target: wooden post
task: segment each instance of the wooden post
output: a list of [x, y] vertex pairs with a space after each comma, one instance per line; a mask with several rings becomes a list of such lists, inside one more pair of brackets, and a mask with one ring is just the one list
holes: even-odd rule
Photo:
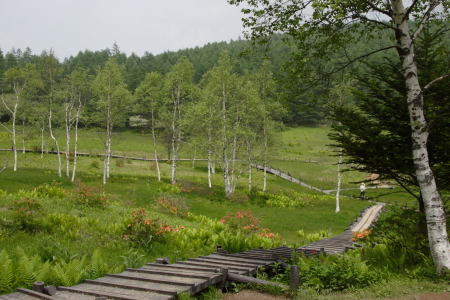
[[42, 281], [35, 281], [33, 284], [32, 290], [37, 292], [42, 293], [44, 292], [44, 282]]
[[55, 286], [54, 285], [51, 285], [44, 287], [44, 294], [51, 295], [49, 296], [53, 296], [55, 295], [57, 290]]
[[225, 288], [228, 276], [228, 271], [229, 271], [228, 267], [223, 267], [222, 269], [221, 267], [219, 272], [223, 274], [223, 278], [221, 282], [219, 283], [218, 284], [218, 289], [222, 289], [221, 290]]
[[294, 293], [299, 287], [299, 266], [295, 265], [292, 265], [290, 271], [290, 289], [291, 293]]
[[170, 259], [167, 257], [163, 258], [160, 258], [156, 259], [155, 264], [170, 264]]

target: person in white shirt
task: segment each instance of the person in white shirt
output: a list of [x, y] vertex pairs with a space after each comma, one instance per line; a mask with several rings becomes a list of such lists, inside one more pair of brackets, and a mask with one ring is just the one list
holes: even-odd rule
[[362, 184], [361, 182], [360, 191], [360, 197], [361, 199], [365, 199], [365, 191], [366, 189], [364, 181]]

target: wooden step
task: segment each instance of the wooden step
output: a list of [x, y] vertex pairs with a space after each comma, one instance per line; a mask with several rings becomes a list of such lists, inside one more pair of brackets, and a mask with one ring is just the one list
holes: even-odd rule
[[130, 290], [108, 286], [104, 286], [95, 284], [82, 283], [84, 284], [81, 284], [69, 287], [59, 287], [59, 290], [72, 292], [99, 297], [106, 297], [111, 299], [126, 300], [171, 300], [175, 298], [174, 296], [170, 295], [166, 295], [143, 291]]

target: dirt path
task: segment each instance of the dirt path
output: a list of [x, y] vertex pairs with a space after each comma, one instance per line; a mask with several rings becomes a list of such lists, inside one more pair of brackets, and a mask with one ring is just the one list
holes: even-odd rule
[[[225, 293], [222, 299], [225, 300], [290, 300], [292, 299], [285, 296], [276, 296], [252, 290], [245, 289], [237, 293]], [[450, 293], [425, 293], [423, 294], [419, 294], [407, 296], [399, 298], [394, 298], [372, 299], [368, 298], [363, 300], [391, 300], [395, 299], [400, 300], [450, 300]]]

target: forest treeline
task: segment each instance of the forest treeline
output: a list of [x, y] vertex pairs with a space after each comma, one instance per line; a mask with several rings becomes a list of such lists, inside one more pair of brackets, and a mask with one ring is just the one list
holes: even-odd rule
[[[235, 69], [235, 59], [224, 49], [212, 68], [203, 74], [199, 83], [194, 80], [195, 67], [187, 56], [181, 55], [167, 73], [149, 72], [132, 92], [125, 82], [125, 65], [120, 62], [121, 57], [120, 51], [110, 54], [103, 66], [97, 66], [93, 75], [87, 68], [78, 67], [70, 73], [66, 73], [67, 68], [60, 63], [52, 51], [42, 53], [35, 63], [18, 64], [4, 71], [3, 82], [9, 92], [1, 95], [3, 114], [8, 117], [8, 122], [1, 122], [0, 126], [10, 135], [14, 154], [13, 169], [17, 171], [18, 145], [21, 139], [22, 149], [26, 148], [26, 136], [28, 132], [40, 132], [41, 144], [36, 150], [43, 154], [46, 145], [46, 137], [52, 138], [51, 147], [57, 155], [59, 177], [66, 176], [75, 180], [77, 161], [78, 129], [82, 127], [91, 127], [98, 131], [104, 147], [103, 185], [110, 176], [110, 165], [114, 144], [113, 133], [126, 125], [144, 128], [146, 132], [151, 134], [159, 181], [160, 177], [157, 144], [166, 144], [172, 163], [171, 183], [176, 183], [178, 153], [182, 146], [191, 147], [193, 153], [208, 159], [208, 179], [211, 187], [210, 177], [217, 167], [222, 169], [226, 196], [233, 194], [240, 176], [244, 172], [250, 173], [254, 163], [266, 164], [277, 138], [275, 133], [282, 127], [281, 120], [286, 111], [279, 105], [275, 82], [271, 70], [271, 63], [266, 59], [253, 74], [245, 70], [241, 76]], [[251, 188], [251, 174], [247, 185]]]
[[[295, 87], [285, 85], [289, 66], [285, 66], [293, 49], [289, 48], [283, 41], [284, 35], [274, 35], [269, 51], [247, 51], [252, 47], [249, 41], [242, 39], [220, 42], [209, 43], [203, 46], [175, 51], [169, 51], [156, 55], [146, 52], [141, 57], [132, 52], [129, 56], [120, 50], [119, 45], [115, 44], [110, 48], [96, 51], [88, 50], [81, 51], [75, 56], [71, 56], [58, 61], [62, 69], [61, 76], [68, 76], [74, 71], [80, 68], [87, 70], [88, 74], [94, 76], [98, 67], [103, 67], [110, 57], [114, 57], [119, 65], [123, 65], [123, 78], [127, 89], [133, 93], [148, 73], [155, 72], [165, 76], [183, 55], [187, 57], [194, 67], [193, 82], [199, 83], [203, 75], [217, 64], [221, 53], [226, 50], [234, 60], [233, 72], [242, 76], [245, 72], [254, 73], [262, 66], [263, 58], [271, 61], [270, 71], [274, 74], [274, 78], [277, 82], [279, 98], [287, 112], [283, 117], [282, 122], [288, 125], [314, 125], [322, 122], [327, 114], [327, 100], [324, 92], [328, 89], [329, 82], [323, 82], [313, 89], [306, 88], [304, 83], [298, 82]], [[40, 57], [47, 55], [48, 51], [35, 55], [29, 47], [24, 50], [14, 49], [4, 53], [0, 46], [0, 88], [3, 93], [11, 92], [11, 86], [5, 83], [3, 74], [7, 70], [16, 66], [24, 67], [28, 63], [32, 63], [38, 66]], [[369, 48], [371, 42], [363, 43], [357, 47], [353, 46], [348, 49], [348, 53], [358, 53], [362, 49]], [[340, 58], [330, 61], [330, 66], [336, 63]], [[2, 121], [6, 121], [7, 116], [3, 115]], [[57, 52], [53, 55], [57, 58]]]

